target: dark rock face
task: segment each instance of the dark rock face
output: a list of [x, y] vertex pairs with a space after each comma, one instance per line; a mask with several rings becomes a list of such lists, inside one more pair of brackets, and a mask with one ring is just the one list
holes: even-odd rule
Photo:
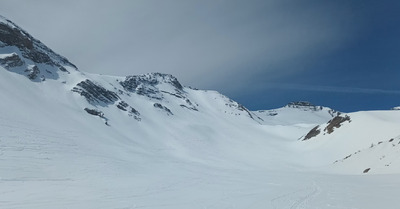
[[[43, 44], [38, 40], [34, 38], [29, 34], [17, 26], [13, 23], [7, 19], [8, 24], [0, 22], [0, 41], [4, 43], [5, 45], [10, 46], [16, 46], [22, 52], [22, 56], [33, 61], [36, 63], [43, 63], [55, 66], [68, 65], [73, 67], [77, 70], [76, 66], [71, 63], [65, 58], [55, 53], [50, 49]], [[50, 58], [54, 57], [55, 59]]]
[[10, 25], [2, 23], [0, 23], [0, 33], [1, 41], [7, 45], [12, 46], [16, 46], [19, 48], [25, 48], [29, 50], [31, 50], [34, 48], [32, 38], [31, 36], [25, 33], [20, 33], [22, 32], [19, 28], [11, 27], [10, 26], [14, 24], [10, 21], [8, 21]]
[[129, 106], [126, 102], [122, 101], [120, 102], [119, 102], [117, 106], [120, 110], [125, 111], [127, 111], [127, 109]]
[[351, 122], [350, 117], [347, 115], [343, 116], [344, 117], [340, 116], [337, 116], [328, 122], [328, 126], [323, 130], [325, 131], [329, 134], [331, 134], [334, 130], [334, 128], [339, 128], [342, 124], [343, 122], [347, 121]]
[[[331, 134], [335, 130], [333, 129], [341, 127], [344, 122], [347, 121], [351, 122], [350, 116], [347, 115], [343, 116], [338, 115], [328, 122], [326, 126], [323, 131], [325, 136], [326, 132], [327, 134]], [[314, 137], [319, 135], [321, 132], [320, 126], [317, 126], [312, 129], [312, 130], [308, 132], [306, 136], [302, 138], [302, 141], [308, 140]]]
[[[5, 51], [13, 56], [6, 57], [0, 60], [0, 64], [8, 70], [17, 73], [22, 74], [35, 81], [40, 81], [37, 79], [32, 79], [32, 77], [42, 77], [42, 81], [46, 78], [57, 78], [57, 71], [67, 72], [67, 69], [63, 66], [69, 66], [76, 69], [76, 66], [71, 63], [65, 58], [57, 54], [50, 49], [38, 40], [34, 38], [29, 34], [12, 22], [0, 16], [0, 48], [5, 48]], [[47, 69], [41, 69], [43, 65], [36, 65], [37, 70], [33, 74], [29, 68], [28, 64], [45, 64]], [[25, 67], [25, 69], [18, 70], [12, 69], [18, 67]], [[46, 73], [50, 70], [51, 73]]]
[[0, 58], [0, 64], [6, 68], [7, 69], [14, 68], [12, 67], [17, 67], [21, 66], [25, 64], [18, 55], [19, 54], [13, 53], [8, 56], [6, 56], [2, 58]]
[[[197, 111], [199, 110], [195, 107], [197, 106], [193, 104], [189, 99], [185, 99], [186, 105], [182, 104], [180, 105], [181, 107], [189, 109], [190, 110]], [[182, 99], [184, 99], [183, 97]]]
[[286, 107], [295, 108], [301, 108], [305, 109], [303, 108], [309, 109], [315, 111], [321, 110], [324, 108], [321, 106], [316, 106], [313, 104], [309, 102], [305, 101], [299, 101], [297, 102], [291, 102], [286, 105]]
[[35, 65], [33, 66], [29, 66], [29, 68], [24, 71], [28, 73], [27, 75], [29, 79], [33, 80], [37, 78], [40, 73], [40, 72], [39, 68]]
[[303, 141], [310, 139], [313, 137], [318, 136], [316, 135], [320, 134], [321, 131], [319, 130], [319, 126], [314, 127], [309, 133], [308, 131], [308, 134], [304, 137]]
[[85, 108], [84, 110], [88, 113], [95, 116], [100, 116], [98, 117], [104, 118], [104, 113], [98, 110], [94, 109]]
[[160, 109], [164, 111], [169, 115], [173, 115], [173, 114], [170, 109], [158, 103], [154, 103], [153, 106], [158, 109]]
[[369, 172], [371, 168], [368, 168], [363, 171], [364, 174]]
[[118, 95], [114, 92], [110, 91], [99, 85], [94, 83], [91, 81], [87, 79], [87, 80], [81, 82], [77, 84], [77, 86], [72, 89], [72, 91], [78, 93], [82, 96], [86, 98], [86, 99], [90, 104], [106, 106], [115, 102], [120, 99]]
[[150, 73], [148, 74], [131, 76], [127, 76], [124, 81], [121, 81], [120, 84], [125, 90], [129, 92], [133, 92], [143, 96], [147, 96], [147, 97], [160, 100], [163, 98], [161, 93], [159, 89], [154, 86], [163, 83], [171, 84], [175, 89], [175, 91], [179, 92], [183, 90], [182, 86], [176, 78], [171, 75], [158, 73]]
[[129, 114], [128, 115], [132, 117], [138, 121], [141, 121], [140, 113], [135, 109], [132, 107], [131, 106], [129, 112], [128, 110]]
[[307, 101], [298, 101], [296, 102], [291, 102], [286, 105], [289, 107], [301, 107], [299, 106], [308, 107], [312, 107], [316, 106], [311, 103]]
[[140, 114], [138, 111], [125, 102], [123, 101], [122, 101], [117, 104], [117, 108], [118, 108], [123, 111], [128, 111], [128, 115], [135, 118], [136, 120], [141, 121]]

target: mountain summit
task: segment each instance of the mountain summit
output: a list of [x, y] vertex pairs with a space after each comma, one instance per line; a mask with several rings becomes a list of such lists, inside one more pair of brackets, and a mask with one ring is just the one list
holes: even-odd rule
[[76, 66], [71, 63], [65, 58], [57, 54], [50, 49], [38, 40], [34, 38], [29, 34], [11, 21], [4, 18], [0, 15], [0, 64], [9, 71], [24, 75], [34, 81], [44, 81], [46, 78], [57, 79], [60, 72], [64, 73], [68, 73], [69, 70], [77, 70]]

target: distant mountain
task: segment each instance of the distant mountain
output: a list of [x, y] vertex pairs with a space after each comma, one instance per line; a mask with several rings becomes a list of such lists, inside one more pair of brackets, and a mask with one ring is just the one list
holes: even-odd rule
[[326, 122], [341, 113], [337, 111], [330, 108], [321, 106], [317, 106], [309, 102], [303, 101], [297, 102], [290, 102], [285, 106], [281, 108], [269, 110], [252, 111], [256, 114], [261, 118], [262, 118], [265, 124], [287, 125], [302, 124], [318, 124]]

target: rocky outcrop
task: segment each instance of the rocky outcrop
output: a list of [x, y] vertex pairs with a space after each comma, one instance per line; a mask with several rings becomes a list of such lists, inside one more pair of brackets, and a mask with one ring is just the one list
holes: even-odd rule
[[123, 101], [122, 101], [117, 104], [117, 108], [123, 111], [128, 111], [128, 115], [135, 118], [136, 120], [141, 121], [140, 114], [138, 111], [125, 102]]
[[304, 136], [303, 141], [310, 139], [313, 137], [317, 136], [321, 131], [319, 128], [319, 126], [314, 127], [311, 131], [309, 131], [305, 137]]
[[351, 116], [346, 115], [344, 116], [337, 116], [328, 122], [328, 124], [324, 130], [325, 131], [329, 134], [331, 134], [334, 130], [334, 128], [338, 128], [346, 121], [347, 121], [351, 122], [350, 117]]
[[31, 65], [33, 66], [29, 66], [27, 67], [29, 68], [24, 71], [28, 73], [27, 75], [29, 79], [34, 80], [37, 78], [40, 73], [40, 72], [39, 68], [35, 65]]
[[[4, 54], [0, 54], [0, 63], [3, 67], [12, 72], [22, 74], [34, 81], [41, 81], [46, 79], [44, 78], [52, 78], [54, 79], [58, 77], [58, 70], [62, 72], [68, 72], [65, 66], [68, 66], [77, 69], [75, 65], [70, 62], [65, 58], [57, 54], [50, 49], [38, 40], [34, 38], [29, 34], [12, 22], [0, 16], [0, 46]], [[31, 65], [36, 65], [33, 75], [31, 69], [27, 68]], [[35, 79], [41, 77], [43, 79]]]
[[71, 63], [65, 58], [55, 53], [50, 49], [38, 40], [36, 39], [9, 20], [0, 21], [0, 40], [4, 45], [9, 46], [16, 46], [22, 53], [23, 57], [31, 60], [36, 63], [43, 63], [48, 64], [54, 66], [58, 66], [67, 65], [73, 67], [77, 70], [76, 66]]
[[[142, 75], [127, 76], [124, 81], [121, 81], [120, 84], [125, 90], [129, 92], [133, 92], [139, 95], [145, 96], [150, 98], [159, 100], [163, 99], [162, 93], [156, 86], [164, 83], [172, 85], [175, 89], [174, 90], [179, 93], [183, 91], [183, 87], [176, 78], [171, 75], [158, 73], [150, 73]], [[167, 92], [173, 94], [175, 93]]]
[[[289, 108], [293, 108], [300, 109], [304, 111], [320, 111], [324, 110], [324, 107], [322, 106], [317, 106], [307, 101], [298, 101], [296, 102], [292, 102], [288, 103], [285, 107]], [[328, 113], [333, 117], [337, 116], [341, 114], [341, 112], [328, 108]]]
[[91, 115], [97, 116], [102, 118], [104, 117], [104, 113], [101, 111], [94, 109], [84, 108], [85, 111]]
[[[317, 126], [315, 127], [311, 130], [303, 137], [300, 139], [303, 141], [308, 140], [321, 134], [322, 132], [325, 136], [325, 134], [329, 134], [333, 133], [335, 129], [340, 128], [343, 124], [345, 121], [351, 122], [350, 116], [346, 115], [342, 116], [338, 115], [326, 123], [325, 126]], [[322, 130], [323, 128], [323, 132]]]
[[129, 106], [126, 102], [122, 101], [117, 104], [117, 108], [118, 108], [123, 111], [127, 111], [127, 109]]
[[86, 98], [86, 99], [90, 104], [95, 105], [106, 106], [114, 103], [120, 99], [118, 95], [114, 92], [106, 89], [98, 84], [97, 84], [87, 79], [86, 80], [81, 82], [77, 84], [77, 86], [72, 89], [72, 91], [78, 93], [82, 96]]
[[15, 53], [10, 53], [12, 54], [3, 54], [0, 58], [0, 65], [1, 65], [7, 69], [11, 69], [12, 68], [21, 66], [25, 64], [23, 60]]
[[164, 106], [159, 103], [154, 103], [153, 106], [158, 109], [165, 111], [167, 114], [168, 115], [173, 115], [173, 114], [170, 109]]
[[308, 108], [313, 109], [315, 110], [320, 109], [320, 106], [316, 106], [313, 104], [307, 101], [297, 101], [295, 102], [291, 102], [286, 105], [288, 107], [293, 108], [297, 108], [310, 107]]

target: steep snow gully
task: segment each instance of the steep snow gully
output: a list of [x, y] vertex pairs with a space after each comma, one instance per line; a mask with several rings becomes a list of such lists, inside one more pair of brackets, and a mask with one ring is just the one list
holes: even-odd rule
[[292, 102], [281, 108], [270, 110], [251, 111], [242, 105], [215, 91], [194, 89], [184, 86], [172, 75], [156, 73], [123, 77], [90, 74], [80, 70], [66, 59], [53, 51], [6, 18], [0, 17], [0, 127], [0, 208], [13, 209], [47, 209], [62, 208], [87, 209], [182, 208], [221, 209], [225, 208], [280, 209], [398, 208], [397, 195], [400, 191], [400, 129], [400, 111], [394, 110], [343, 113], [307, 102]]

